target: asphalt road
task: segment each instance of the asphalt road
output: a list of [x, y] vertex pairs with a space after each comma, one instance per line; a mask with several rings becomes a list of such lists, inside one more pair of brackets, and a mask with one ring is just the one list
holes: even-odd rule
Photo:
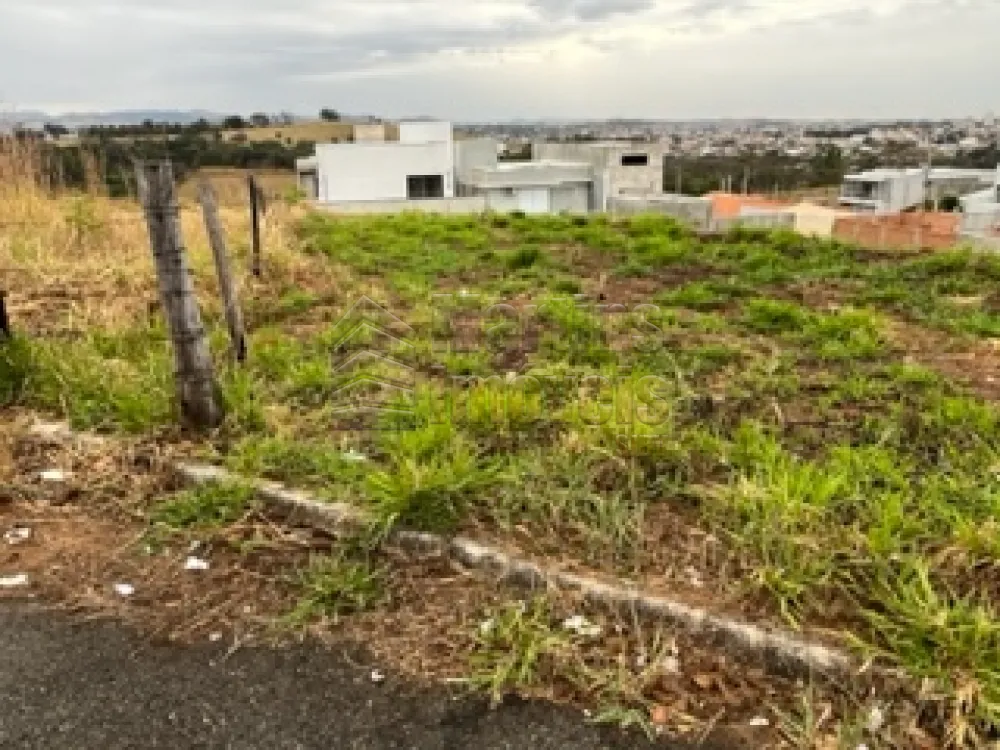
[[263, 748], [267, 750], [327, 748], [514, 749], [544, 750], [651, 747], [643, 737], [587, 725], [578, 712], [541, 703], [515, 702], [493, 710], [477, 699], [458, 698], [446, 688], [426, 686], [388, 674], [382, 683], [372, 682], [372, 664], [356, 653], [350, 655], [311, 643], [278, 649], [242, 648], [225, 660], [226, 643], [190, 647], [152, 645], [116, 623], [81, 622], [62, 614], [35, 611], [20, 605], [0, 604], [0, 747], [111, 750], [115, 748]]

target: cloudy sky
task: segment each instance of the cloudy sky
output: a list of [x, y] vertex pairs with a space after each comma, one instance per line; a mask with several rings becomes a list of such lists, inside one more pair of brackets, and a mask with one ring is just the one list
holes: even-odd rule
[[0, 102], [23, 109], [74, 110], [158, 108], [205, 108], [217, 111], [288, 110], [307, 114], [327, 105], [346, 112], [400, 116], [424, 114], [463, 120], [596, 117], [676, 118], [762, 116], [815, 117], [955, 116], [1000, 111], [1000, 0], [0, 0]]

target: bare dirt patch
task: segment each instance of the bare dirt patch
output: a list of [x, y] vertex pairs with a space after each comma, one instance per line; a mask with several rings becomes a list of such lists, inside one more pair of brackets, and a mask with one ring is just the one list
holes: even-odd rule
[[927, 367], [963, 385], [982, 398], [996, 401], [1000, 400], [1000, 340], [980, 341], [969, 341], [893, 319], [889, 325], [887, 333], [892, 344], [905, 352], [905, 361]]

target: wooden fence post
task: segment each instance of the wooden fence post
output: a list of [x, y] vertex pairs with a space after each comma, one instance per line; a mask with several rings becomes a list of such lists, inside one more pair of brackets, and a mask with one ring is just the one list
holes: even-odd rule
[[222, 423], [224, 416], [219, 388], [216, 382], [208, 344], [185, 255], [181, 231], [172, 167], [169, 161], [153, 163], [136, 163], [136, 170], [140, 195], [143, 199], [151, 246], [155, 262], [161, 301], [173, 344], [177, 396], [182, 418], [197, 427], [216, 427]]
[[5, 338], [9, 338], [11, 335], [10, 324], [5, 305], [6, 291], [4, 290], [0, 290], [0, 339]]
[[261, 203], [261, 192], [255, 176], [248, 175], [248, 185], [250, 200], [252, 243], [252, 257], [251, 266], [254, 277], [259, 279], [262, 275], [260, 223]]
[[235, 360], [240, 363], [245, 363], [247, 356], [247, 350], [243, 319], [232, 278], [229, 256], [227, 251], [223, 229], [219, 218], [216, 195], [209, 182], [203, 179], [199, 185], [199, 199], [202, 207], [205, 224], [214, 259], [221, 292], [225, 307], [225, 313], [232, 344], [232, 352]]

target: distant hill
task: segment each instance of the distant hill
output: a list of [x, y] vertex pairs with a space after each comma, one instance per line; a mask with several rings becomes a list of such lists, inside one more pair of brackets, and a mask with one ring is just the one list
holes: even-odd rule
[[34, 110], [18, 110], [11, 112], [0, 112], [0, 122], [28, 127], [40, 127], [47, 123], [58, 124], [71, 129], [104, 125], [138, 125], [147, 120], [172, 123], [189, 124], [203, 118], [213, 122], [222, 120], [226, 115], [206, 110], [166, 110], [127, 110], [100, 112], [73, 112], [56, 115]]

